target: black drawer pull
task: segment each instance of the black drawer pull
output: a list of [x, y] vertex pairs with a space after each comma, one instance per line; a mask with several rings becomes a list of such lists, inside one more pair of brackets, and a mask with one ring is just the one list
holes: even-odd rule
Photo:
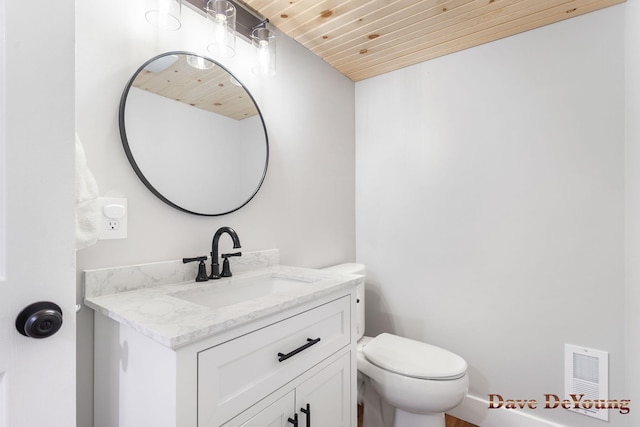
[[310, 404], [306, 403], [306, 408], [301, 408], [300, 411], [306, 415], [306, 427], [311, 427], [311, 413]]
[[289, 417], [288, 420], [289, 423], [293, 424], [293, 427], [298, 427], [298, 414], [294, 414], [294, 418], [293, 419]]
[[322, 339], [318, 338], [314, 339], [308, 338], [307, 339], [307, 343], [296, 349], [286, 354], [280, 353], [276, 354], [278, 355], [278, 361], [281, 362], [303, 351], [317, 343]]

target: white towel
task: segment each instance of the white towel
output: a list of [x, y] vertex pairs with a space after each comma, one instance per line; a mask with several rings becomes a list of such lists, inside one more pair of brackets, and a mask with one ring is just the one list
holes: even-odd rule
[[98, 186], [93, 176], [88, 168], [85, 153], [78, 135], [76, 134], [75, 146], [76, 152], [75, 195], [76, 195], [76, 250], [84, 249], [96, 243], [98, 234], [98, 225], [101, 219], [97, 200], [98, 196]]
[[380, 395], [376, 392], [368, 377], [358, 372], [358, 401], [363, 404], [363, 427], [392, 427], [394, 423], [395, 408], [391, 405], [382, 399]]

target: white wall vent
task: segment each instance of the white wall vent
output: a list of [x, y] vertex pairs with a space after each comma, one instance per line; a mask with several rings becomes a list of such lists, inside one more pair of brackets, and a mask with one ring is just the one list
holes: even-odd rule
[[565, 344], [565, 398], [572, 402], [570, 410], [585, 415], [607, 421], [609, 412], [606, 408], [606, 402], [608, 398], [608, 352]]

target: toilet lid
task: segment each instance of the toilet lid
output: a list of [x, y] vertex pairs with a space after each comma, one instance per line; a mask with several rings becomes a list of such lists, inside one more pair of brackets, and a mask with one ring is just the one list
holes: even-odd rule
[[432, 345], [387, 333], [383, 333], [370, 341], [362, 350], [367, 360], [381, 368], [405, 376], [423, 379], [438, 379], [442, 380], [459, 378], [465, 374], [467, 367], [465, 360], [456, 354]]

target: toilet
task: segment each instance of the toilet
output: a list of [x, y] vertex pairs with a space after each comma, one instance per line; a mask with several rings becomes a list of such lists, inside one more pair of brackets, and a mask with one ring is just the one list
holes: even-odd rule
[[[364, 336], [364, 284], [357, 286], [357, 365], [358, 373], [366, 378], [380, 397], [395, 409], [393, 427], [445, 427], [444, 413], [460, 404], [466, 395], [469, 385], [466, 362], [463, 358], [451, 352], [429, 344], [387, 333], [383, 333], [375, 337]], [[328, 270], [343, 273], [366, 275], [366, 268], [363, 264], [349, 263], [326, 268]]]

